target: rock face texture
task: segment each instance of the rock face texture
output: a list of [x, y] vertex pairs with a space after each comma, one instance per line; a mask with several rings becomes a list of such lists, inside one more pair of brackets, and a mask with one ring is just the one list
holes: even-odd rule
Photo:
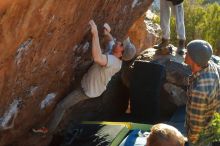
[[135, 21], [146, 12], [151, 3], [151, 0], [12, 0], [0, 1], [0, 108], [0, 146], [4, 146], [11, 145], [15, 146], [20, 145], [24, 146], [26, 145], [30, 146], [39, 145], [43, 146], [48, 144], [48, 142], [36, 142], [35, 138], [30, 138], [30, 129], [35, 125], [40, 123], [44, 124], [55, 105], [59, 101], [71, 91], [75, 85], [77, 87], [82, 76], [91, 64], [91, 38], [88, 23], [90, 19], [94, 19], [97, 24], [100, 31], [100, 36], [102, 36], [102, 26], [105, 22], [109, 23], [112, 28], [113, 35], [120, 40], [125, 38], [128, 30]]
[[154, 17], [158, 17], [149, 10], [133, 24], [131, 28], [129, 29], [128, 34], [131, 39], [135, 45], [137, 49], [137, 54], [140, 54], [144, 49], [153, 47], [153, 46], [159, 38], [159, 36], [158, 35], [161, 30], [159, 25], [152, 22], [152, 19], [154, 19]]

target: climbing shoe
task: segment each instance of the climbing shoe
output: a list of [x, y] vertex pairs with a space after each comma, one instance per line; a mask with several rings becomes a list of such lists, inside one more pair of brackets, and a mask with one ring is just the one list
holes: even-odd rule
[[186, 51], [185, 46], [185, 40], [179, 40], [179, 42], [177, 52], [179, 55], [184, 55]]
[[43, 134], [47, 134], [48, 132], [48, 128], [44, 127], [42, 127], [38, 129], [33, 129], [31, 130], [35, 133]]
[[159, 44], [155, 45], [154, 46], [153, 48], [160, 50], [164, 48], [169, 44], [169, 40], [167, 39], [162, 38], [162, 40]]

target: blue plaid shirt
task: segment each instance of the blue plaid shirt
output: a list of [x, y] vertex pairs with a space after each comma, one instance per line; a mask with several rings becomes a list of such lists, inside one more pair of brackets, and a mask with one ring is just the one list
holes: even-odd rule
[[210, 60], [208, 67], [205, 68], [190, 77], [189, 82], [188, 94], [188, 98], [186, 106], [186, 123], [187, 136], [190, 142], [195, 143], [197, 142], [199, 138], [199, 134], [206, 128], [208, 127], [211, 120], [213, 116], [214, 112], [220, 112], [220, 67], [211, 61]]

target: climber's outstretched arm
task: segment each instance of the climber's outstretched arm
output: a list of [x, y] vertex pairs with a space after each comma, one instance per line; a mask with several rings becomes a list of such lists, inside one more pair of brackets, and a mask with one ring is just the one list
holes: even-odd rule
[[107, 59], [106, 55], [102, 54], [102, 53], [99, 40], [98, 32], [97, 27], [94, 21], [92, 20], [90, 20], [89, 23], [91, 27], [92, 39], [92, 54], [94, 61], [95, 62], [100, 65], [103, 66], [105, 66], [107, 63]]

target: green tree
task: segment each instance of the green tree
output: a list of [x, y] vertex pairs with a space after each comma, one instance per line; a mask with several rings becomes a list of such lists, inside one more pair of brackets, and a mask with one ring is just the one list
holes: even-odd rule
[[212, 120], [211, 119], [210, 126], [207, 128], [209, 129], [207, 129], [200, 134], [200, 139], [204, 139], [203, 140], [205, 139], [205, 141], [199, 142], [200, 145], [203, 146], [201, 145], [206, 145], [211, 142], [216, 142], [220, 141], [220, 115], [219, 113], [215, 113]]
[[[208, 41], [213, 47], [214, 53], [216, 54], [220, 54], [220, 27], [220, 5], [217, 3], [208, 3], [204, 4], [204, 0], [198, 0], [193, 2], [188, 1], [184, 1], [184, 6], [185, 22], [186, 34], [187, 42], [188, 42], [194, 39], [202, 39]], [[171, 38], [175, 41], [175, 24], [173, 19], [171, 22], [171, 30], [172, 30], [171, 34]]]

